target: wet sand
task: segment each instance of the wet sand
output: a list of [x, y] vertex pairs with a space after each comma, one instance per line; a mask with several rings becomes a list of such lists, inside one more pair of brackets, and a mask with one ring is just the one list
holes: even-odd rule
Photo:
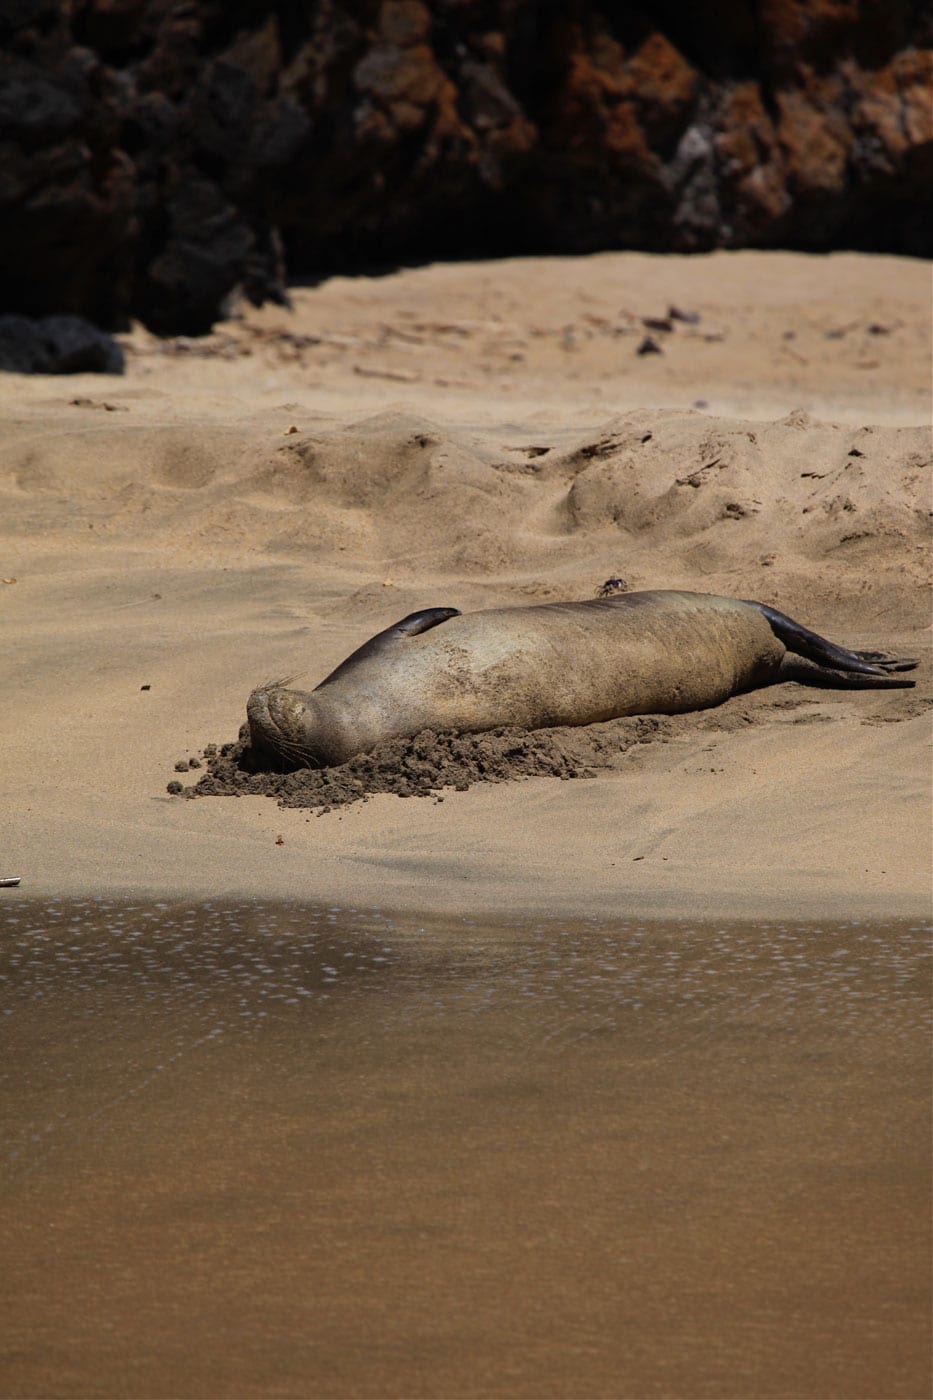
[[6, 910], [0, 957], [2, 1163], [0, 1392], [6, 1396], [503, 1396], [918, 1397], [929, 1392], [929, 941], [917, 924], [641, 924], [631, 921], [407, 922], [381, 915], [272, 904], [21, 901]]

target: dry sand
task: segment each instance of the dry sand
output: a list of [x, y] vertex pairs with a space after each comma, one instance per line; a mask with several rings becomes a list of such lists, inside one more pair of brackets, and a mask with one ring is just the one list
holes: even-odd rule
[[[0, 378], [0, 598], [4, 634], [1, 875], [22, 875], [22, 893], [251, 894], [414, 911], [780, 917], [917, 917], [930, 909], [929, 724], [930, 293], [927, 265], [888, 257], [740, 253], [684, 258], [619, 255], [435, 266], [296, 289], [294, 312], [249, 310], [204, 341], [160, 343], [139, 330], [129, 337], [126, 377]], [[416, 608], [448, 604], [462, 609], [589, 596], [614, 573], [634, 587], [681, 587], [762, 599], [848, 646], [895, 648], [924, 658], [915, 691], [835, 693], [782, 686], [661, 727], [598, 777], [577, 781], [537, 777], [408, 800], [390, 794], [319, 816], [254, 797], [185, 801], [165, 793], [176, 761], [236, 735], [253, 684], [289, 673], [309, 688], [367, 636]], [[641, 318], [665, 318], [671, 305], [701, 318], [647, 331]], [[664, 353], [636, 353], [647, 333]]]

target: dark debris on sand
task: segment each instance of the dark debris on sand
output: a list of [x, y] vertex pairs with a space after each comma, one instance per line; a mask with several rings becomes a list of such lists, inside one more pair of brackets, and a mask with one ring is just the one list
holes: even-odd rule
[[193, 786], [186, 787], [176, 780], [167, 784], [169, 793], [186, 797], [261, 795], [275, 797], [281, 807], [316, 809], [322, 813], [382, 792], [402, 797], [435, 796], [447, 787], [462, 791], [480, 782], [500, 782], [535, 776], [549, 776], [565, 780], [595, 776], [596, 770], [612, 768], [630, 746], [666, 737], [670, 723], [665, 717], [642, 716], [579, 728], [556, 728], [530, 732], [508, 727], [480, 734], [436, 733], [426, 730], [413, 737], [391, 741], [338, 767], [274, 772], [259, 770], [244, 729], [235, 743], [206, 746], [202, 759], [205, 772]]

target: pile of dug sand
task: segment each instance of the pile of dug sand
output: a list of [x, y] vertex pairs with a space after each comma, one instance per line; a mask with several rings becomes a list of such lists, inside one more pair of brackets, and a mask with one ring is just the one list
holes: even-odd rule
[[655, 740], [670, 731], [673, 722], [659, 716], [643, 716], [577, 728], [559, 727], [530, 732], [508, 727], [476, 734], [424, 731], [410, 738], [392, 740], [341, 765], [322, 769], [299, 768], [286, 772], [270, 772], [251, 750], [245, 725], [235, 743], [206, 746], [201, 758], [178, 760], [177, 771], [205, 766], [207, 771], [188, 787], [174, 778], [166, 787], [171, 794], [188, 797], [261, 795], [275, 797], [282, 808], [309, 808], [323, 812], [382, 793], [403, 797], [436, 797], [445, 787], [461, 792], [480, 782], [497, 783], [531, 777], [586, 778], [613, 767], [632, 744]]

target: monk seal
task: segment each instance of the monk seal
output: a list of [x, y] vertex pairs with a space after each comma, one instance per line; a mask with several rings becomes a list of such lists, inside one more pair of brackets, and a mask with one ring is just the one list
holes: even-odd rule
[[913, 668], [917, 662], [840, 648], [764, 604], [705, 594], [658, 590], [580, 601], [462, 613], [453, 608], [433, 608], [411, 614], [365, 643], [308, 694], [276, 681], [252, 691], [247, 707], [251, 746], [258, 755], [291, 766], [323, 767], [340, 764], [387, 739], [414, 735], [422, 730], [476, 732], [504, 726], [532, 729], [562, 725], [577, 726], [633, 714], [682, 712], [715, 706], [734, 694], [786, 680], [842, 687], [888, 687], [913, 685], [896, 673]]

